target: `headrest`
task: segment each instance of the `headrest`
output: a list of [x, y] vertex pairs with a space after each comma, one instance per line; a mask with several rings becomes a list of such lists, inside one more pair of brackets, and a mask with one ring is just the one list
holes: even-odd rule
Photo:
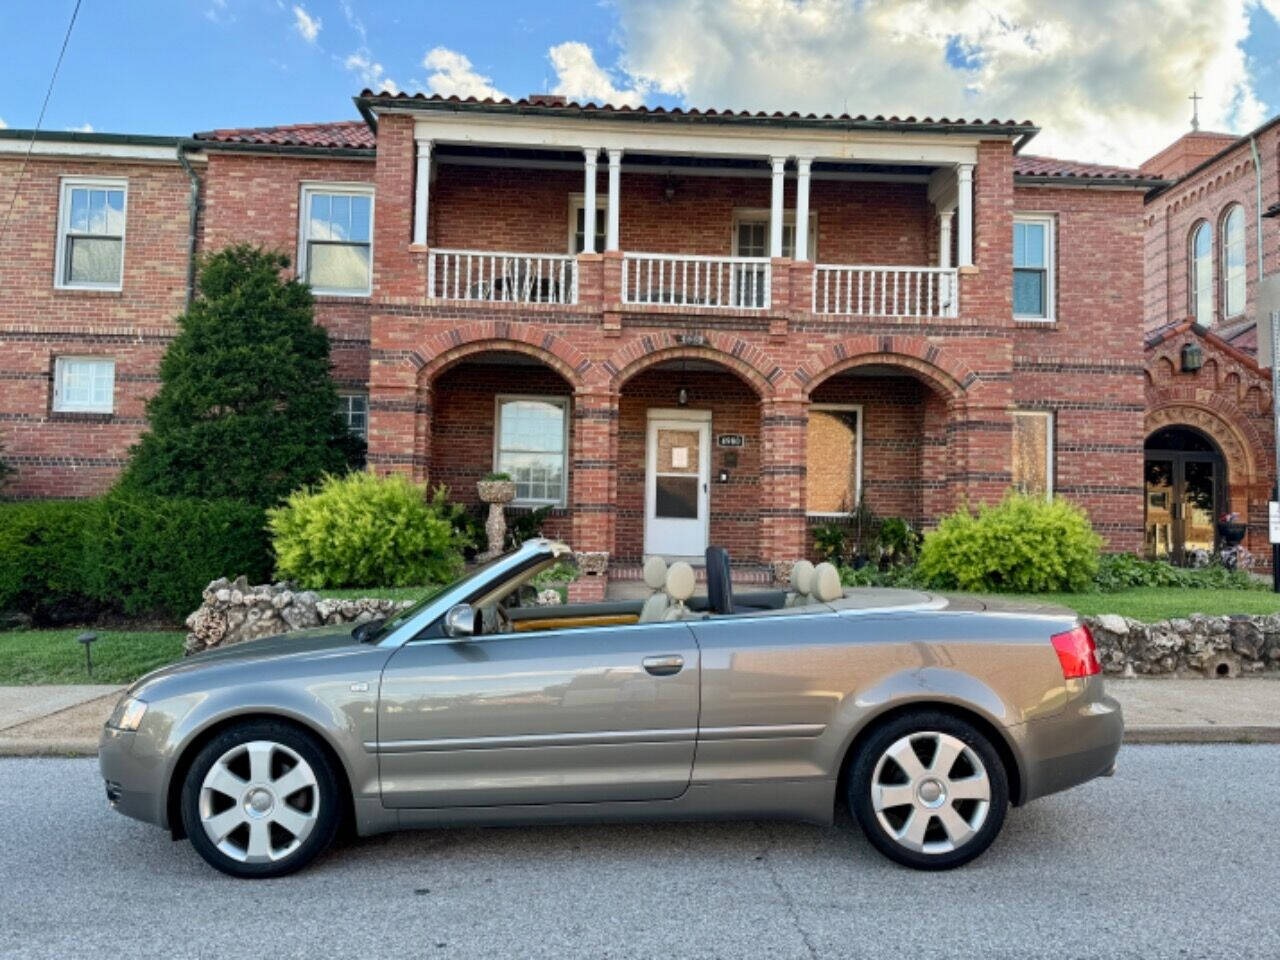
[[688, 562], [679, 561], [670, 565], [667, 573], [665, 587], [667, 593], [673, 600], [682, 602], [687, 600], [694, 594], [696, 583], [696, 578], [693, 568]]
[[652, 590], [662, 590], [666, 582], [668, 567], [664, 558], [655, 555], [650, 557], [645, 563], [643, 569], [643, 580]]
[[820, 602], [829, 602], [839, 599], [843, 596], [843, 588], [837, 568], [829, 562], [825, 562], [818, 565], [814, 570], [814, 594]]
[[791, 589], [798, 594], [812, 594], [814, 586], [814, 575], [815, 567], [810, 561], [802, 559], [796, 562], [791, 569], [790, 580]]

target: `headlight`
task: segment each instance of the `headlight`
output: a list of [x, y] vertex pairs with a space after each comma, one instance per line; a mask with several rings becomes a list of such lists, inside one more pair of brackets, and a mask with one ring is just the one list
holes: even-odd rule
[[109, 727], [128, 732], [136, 731], [140, 725], [147, 708], [147, 704], [135, 698], [126, 696], [120, 700], [106, 724]]

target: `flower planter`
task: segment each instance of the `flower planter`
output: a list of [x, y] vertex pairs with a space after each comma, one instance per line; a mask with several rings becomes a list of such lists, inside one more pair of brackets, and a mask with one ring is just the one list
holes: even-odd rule
[[477, 492], [481, 501], [489, 505], [489, 511], [485, 526], [488, 549], [477, 557], [481, 562], [497, 556], [502, 552], [506, 533], [506, 525], [503, 506], [514, 499], [516, 491], [515, 482], [508, 480], [482, 480], [477, 482]]
[[1224, 549], [1234, 548], [1240, 544], [1246, 535], [1247, 524], [1236, 521], [1219, 521], [1216, 525], [1218, 535]]

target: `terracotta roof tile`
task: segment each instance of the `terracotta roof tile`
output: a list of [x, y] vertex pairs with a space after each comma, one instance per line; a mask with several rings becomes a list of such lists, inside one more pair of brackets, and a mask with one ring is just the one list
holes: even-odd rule
[[195, 133], [194, 139], [225, 143], [332, 148], [374, 149], [376, 137], [363, 120], [326, 123], [306, 123], [267, 127], [224, 129]]
[[1146, 174], [1135, 168], [1116, 166], [1031, 155], [1016, 155], [1014, 159], [1014, 174], [1021, 176], [1075, 178], [1097, 178], [1121, 180], [1136, 180], [1160, 182], [1162, 178], [1154, 174]]
[[1008, 127], [1012, 132], [1022, 129], [1034, 132], [1035, 126], [1029, 121], [948, 118], [851, 115], [846, 113], [838, 115], [775, 111], [771, 113], [763, 111], [671, 108], [584, 103], [575, 101], [555, 102], [544, 96], [517, 100], [433, 95], [377, 92], [366, 89], [360, 94], [360, 98], [415, 103], [468, 105], [474, 107], [495, 106], [512, 107], [533, 111], [546, 110], [561, 113], [574, 112], [586, 115], [602, 113], [657, 117], [696, 118], [723, 118], [769, 120], [781, 122], [794, 121], [868, 122], [928, 126], [989, 126]]

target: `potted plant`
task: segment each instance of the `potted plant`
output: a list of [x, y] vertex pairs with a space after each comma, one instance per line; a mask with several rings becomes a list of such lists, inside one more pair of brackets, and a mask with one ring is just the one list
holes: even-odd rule
[[1218, 535], [1224, 550], [1237, 547], [1243, 540], [1247, 531], [1247, 525], [1239, 520], [1239, 514], [1232, 512], [1228, 512], [1220, 516], [1216, 525]]

